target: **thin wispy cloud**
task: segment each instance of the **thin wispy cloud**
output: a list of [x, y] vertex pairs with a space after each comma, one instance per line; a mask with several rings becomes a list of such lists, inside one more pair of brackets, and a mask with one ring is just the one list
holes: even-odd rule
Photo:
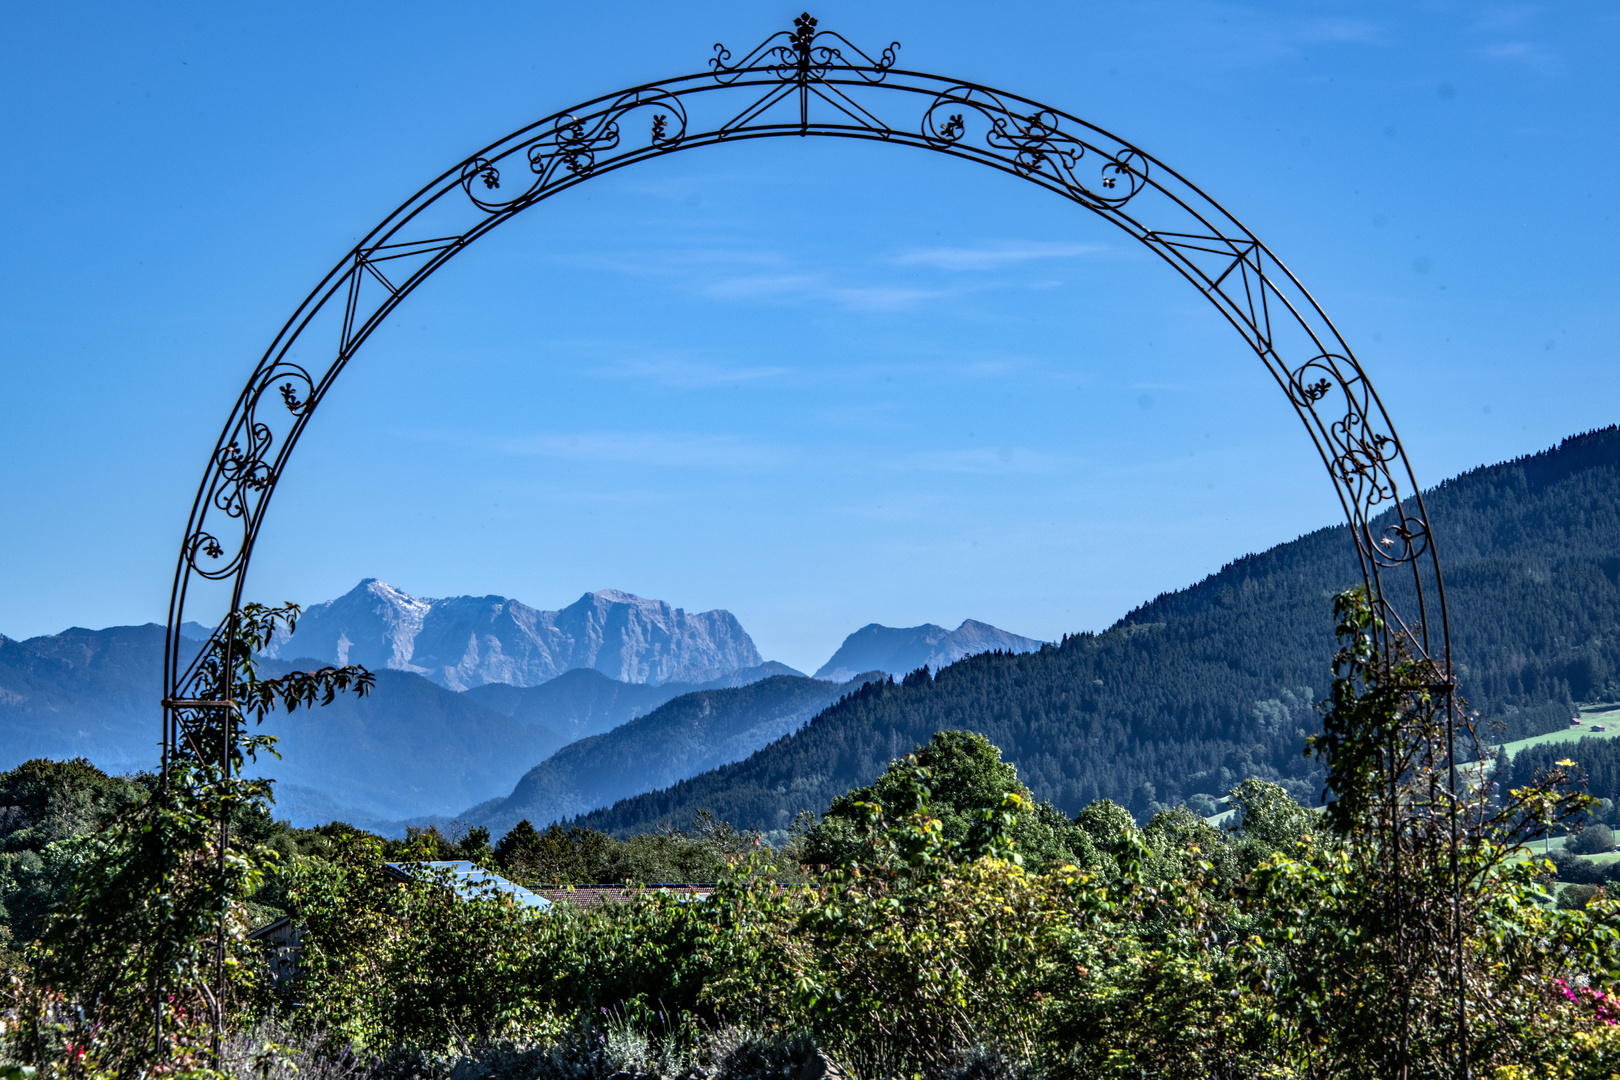
[[1291, 16], [1266, 7], [1226, 3], [1155, 4], [1162, 25], [1174, 28], [1170, 32], [1177, 40], [1176, 46], [1164, 49], [1168, 55], [1190, 55], [1202, 66], [1245, 66], [1297, 59], [1313, 47], [1322, 45], [1383, 46], [1391, 45], [1391, 36], [1385, 25], [1365, 18]]
[[1533, 10], [1526, 6], [1495, 6], [1484, 9], [1475, 23], [1475, 29], [1491, 32], [1515, 30], [1527, 24], [1533, 14]]
[[694, 356], [659, 356], [622, 359], [603, 365], [593, 373], [600, 377], [648, 382], [679, 389], [698, 389], [740, 385], [778, 379], [791, 373], [791, 368], [781, 366], [755, 365], [740, 366]]
[[1104, 244], [1027, 241], [1001, 243], [976, 247], [944, 247], [912, 250], [904, 252], [892, 260], [895, 265], [924, 267], [952, 271], [990, 270], [1032, 261], [1071, 258], [1094, 254], [1106, 250]]
[[1311, 43], [1337, 43], [1379, 45], [1388, 43], [1383, 26], [1368, 21], [1346, 18], [1323, 18], [1308, 21], [1296, 28], [1292, 36], [1301, 41]]
[[677, 266], [699, 266], [712, 265], [727, 266], [738, 265], [761, 266], [785, 266], [791, 261], [782, 252], [766, 249], [694, 249], [670, 252], [667, 256], [670, 264]]
[[1545, 72], [1554, 69], [1557, 65], [1557, 58], [1549, 49], [1538, 43], [1527, 41], [1513, 41], [1489, 44], [1479, 49], [1480, 55], [1488, 59], [1517, 63]]
[[668, 276], [689, 274], [693, 267], [785, 267], [789, 261], [782, 253], [767, 249], [735, 249], [691, 248], [642, 252], [619, 252], [599, 254], [571, 254], [558, 260], [570, 265], [636, 276]]
[[802, 295], [821, 288], [821, 284], [815, 276], [804, 274], [763, 274], [731, 277], [708, 283], [700, 287], [700, 293], [713, 299], [730, 300], [743, 300]]
[[1537, 13], [1534, 8], [1522, 5], [1490, 7], [1484, 11], [1471, 28], [1476, 38], [1495, 38], [1478, 47], [1476, 53], [1485, 59], [1521, 65], [1545, 73], [1558, 68], [1558, 57], [1548, 46], [1530, 38], [1531, 24]]
[[708, 436], [631, 432], [598, 432], [570, 434], [547, 433], [497, 440], [493, 447], [502, 453], [587, 463], [622, 464], [677, 468], [715, 468], [727, 470], [752, 471], [778, 468], [787, 462], [790, 455], [781, 448], [761, 444], [733, 436]]
[[869, 311], [891, 311], [913, 308], [925, 302], [941, 298], [949, 294], [944, 290], [932, 290], [898, 286], [866, 286], [831, 289], [828, 293], [829, 298], [850, 309]]
[[[833, 273], [803, 268], [785, 254], [774, 250], [716, 249], [699, 248], [589, 257], [575, 260], [579, 265], [638, 276], [657, 276], [679, 280], [682, 287], [708, 299], [736, 303], [767, 301], [819, 301], [852, 311], [872, 312], [905, 311], [960, 294], [961, 288], [943, 288], [898, 281], [852, 282], [846, 272]], [[1047, 241], [1007, 241], [972, 247], [944, 247], [908, 250], [881, 260], [883, 272], [892, 267], [953, 272], [1002, 270], [1024, 264], [1079, 258], [1110, 250], [1106, 244]], [[1042, 281], [1038, 287], [1052, 287], [1059, 282]], [[744, 267], [753, 272], [734, 272]]]
[[1031, 474], [1047, 474], [1057, 471], [1062, 464], [1062, 459], [1048, 453], [1016, 447], [972, 448], [916, 452], [892, 459], [881, 466], [887, 471], [909, 473], [931, 473], [964, 475]]
[[922, 303], [947, 296], [949, 291], [888, 284], [874, 285], [838, 285], [814, 274], [786, 274], [741, 276], [710, 283], [699, 290], [703, 296], [723, 301], [776, 300], [822, 300], [853, 311], [891, 311], [913, 308]]

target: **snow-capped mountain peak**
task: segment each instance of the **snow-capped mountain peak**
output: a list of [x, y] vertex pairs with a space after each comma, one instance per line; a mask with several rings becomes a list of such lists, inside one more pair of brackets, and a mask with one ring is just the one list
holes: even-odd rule
[[370, 577], [341, 597], [307, 608], [293, 636], [276, 641], [266, 655], [288, 658], [301, 657], [416, 672], [456, 691], [491, 682], [536, 686], [571, 668], [590, 667], [619, 680], [638, 683], [705, 682], [763, 662], [752, 641], [731, 613], [721, 610], [693, 613], [616, 589], [599, 590], [558, 611], [542, 611], [502, 596], [417, 597]]

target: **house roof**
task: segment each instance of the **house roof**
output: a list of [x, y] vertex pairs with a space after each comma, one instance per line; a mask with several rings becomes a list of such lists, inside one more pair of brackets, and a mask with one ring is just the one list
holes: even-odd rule
[[448, 872], [450, 886], [461, 898], [470, 899], [494, 895], [506, 895], [519, 905], [541, 911], [549, 910], [553, 906], [552, 901], [500, 876], [478, 867], [466, 860], [449, 861], [384, 863], [385, 874], [397, 881], [415, 881], [426, 871]]
[[289, 935], [291, 931], [292, 921], [290, 916], [282, 916], [271, 922], [250, 931], [247, 936], [251, 940], [274, 939]]
[[591, 908], [610, 903], [626, 902], [646, 894], [661, 892], [671, 893], [683, 900], [699, 901], [707, 899], [715, 886], [710, 883], [651, 883], [645, 885], [611, 884], [607, 885], [589, 884], [538, 887], [535, 891], [543, 897], [555, 902], [572, 904], [581, 908]]

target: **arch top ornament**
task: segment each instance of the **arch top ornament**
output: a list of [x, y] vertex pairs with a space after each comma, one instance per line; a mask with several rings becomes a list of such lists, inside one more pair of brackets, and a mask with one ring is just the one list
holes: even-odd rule
[[[1144, 150], [1070, 113], [1011, 92], [900, 67], [898, 41], [870, 54], [807, 14], [738, 57], [719, 43], [700, 70], [590, 99], [526, 125], [452, 165], [388, 215], [333, 267], [295, 310], [247, 378], [209, 459], [180, 548], [171, 597], [164, 673], [166, 754], [181, 751], [185, 733], [213, 722], [201, 700], [206, 680], [180, 639], [188, 604], [204, 588], [225, 590], [209, 606], [237, 611], [264, 515], [299, 437], [345, 366], [390, 313], [439, 268], [504, 221], [589, 179], [662, 155], [750, 139], [788, 136], [849, 138], [905, 146], [981, 164], [1037, 185], [1128, 232], [1194, 286], [1238, 332], [1268, 370], [1307, 430], [1339, 495], [1368, 586], [1382, 599], [1391, 630], [1449, 673], [1449, 639], [1438, 560], [1419, 490], [1393, 425], [1359, 361], [1314, 299], [1258, 238], [1199, 188]], [[1402, 574], [1399, 611], [1383, 581], [1390, 571]]]

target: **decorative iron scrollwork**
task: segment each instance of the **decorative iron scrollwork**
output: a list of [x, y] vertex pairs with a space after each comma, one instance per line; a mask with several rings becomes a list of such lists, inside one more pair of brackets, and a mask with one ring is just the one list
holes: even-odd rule
[[308, 371], [300, 365], [284, 361], [275, 366], [260, 382], [262, 388], [255, 397], [253, 411], [257, 408], [258, 398], [272, 385], [276, 385], [286, 410], [295, 417], [303, 414], [313, 400], [315, 383]]
[[199, 522], [186, 538], [183, 557], [192, 570], [205, 579], [219, 580], [233, 576], [243, 566], [243, 552], [248, 548], [257, 506], [272, 489], [275, 481], [277, 440], [272, 424], [259, 418], [259, 407], [273, 388], [284, 411], [296, 420], [306, 415], [314, 403], [315, 382], [305, 367], [284, 361], [259, 374], [245, 409], [230, 438], [215, 451], [213, 487], [208, 502], [209, 508], [236, 522], [242, 539], [231, 542], [227, 559], [227, 545]]
[[[639, 109], [650, 110], [647, 144], [636, 147], [642, 151], [666, 151], [678, 147], [686, 135], [688, 118], [684, 104], [676, 94], [655, 87], [626, 94], [594, 112], [567, 113], [554, 120], [546, 134], [504, 151], [498, 160], [477, 155], [462, 165], [459, 183], [473, 204], [488, 214], [510, 212], [534, 201], [549, 190], [571, 179], [588, 177], [595, 172], [599, 157], [621, 149], [623, 138], [621, 123], [627, 115]], [[502, 187], [501, 161], [522, 153], [534, 178], [520, 193], [503, 199], [488, 196]]]
[[[1058, 113], [1045, 108], [1023, 113], [993, 92], [961, 83], [938, 93], [923, 114], [922, 133], [933, 147], [967, 148], [1006, 160], [1019, 175], [1055, 182], [1077, 200], [1094, 208], [1118, 209], [1130, 201], [1143, 187], [1149, 175], [1146, 157], [1127, 147], [1111, 154], [1065, 131]], [[964, 147], [969, 128], [964, 118], [970, 112], [979, 114], [987, 124], [982, 147]], [[1080, 177], [1081, 162], [1089, 156], [1099, 161], [1097, 179], [1093, 186]]]
[[[1288, 383], [1290, 398], [1320, 422], [1328, 444], [1324, 449], [1331, 472], [1353, 506], [1353, 532], [1364, 555], [1384, 568], [1413, 563], [1428, 551], [1428, 529], [1423, 520], [1403, 513], [1394, 524], [1377, 524], [1389, 510], [1399, 511], [1401, 499], [1392, 468], [1401, 458], [1399, 443], [1392, 432], [1382, 429], [1375, 420], [1383, 414], [1373, 404], [1370, 387], [1360, 366], [1348, 356], [1324, 352], [1292, 371]], [[1329, 398], [1342, 394], [1342, 411], [1334, 416]]]
[[[836, 32], [817, 29], [819, 21], [807, 12], [794, 19], [794, 30], [778, 32], [759, 44], [735, 64], [730, 63], [732, 54], [723, 44], [717, 43], [709, 63], [712, 79], [723, 85], [729, 85], [750, 74], [768, 74], [781, 81], [802, 83], [825, 80], [833, 70], [850, 72], [871, 83], [881, 83], [896, 63], [900, 43], [895, 41], [885, 48], [878, 58], [874, 58]], [[857, 63], [844, 55], [845, 48], [862, 62]], [[823, 39], [839, 44], [822, 44]]]
[[1384, 526], [1376, 540], [1370, 540], [1366, 545], [1374, 558], [1384, 567], [1391, 568], [1412, 563], [1427, 553], [1429, 542], [1429, 527], [1421, 517], [1405, 516], [1398, 521]]

